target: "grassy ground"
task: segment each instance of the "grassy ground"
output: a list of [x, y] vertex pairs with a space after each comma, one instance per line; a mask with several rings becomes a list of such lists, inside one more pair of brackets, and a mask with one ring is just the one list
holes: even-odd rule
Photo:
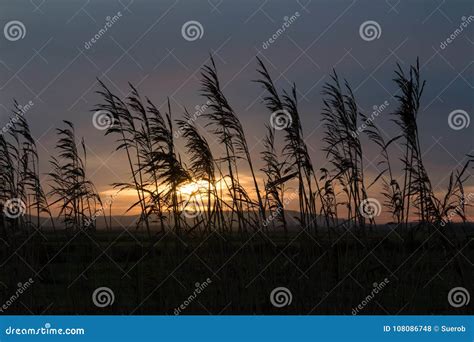
[[[472, 286], [474, 254], [473, 239], [465, 235], [456, 237], [428, 231], [415, 236], [397, 231], [384, 230], [370, 233], [371, 238], [348, 231], [329, 236], [325, 234], [317, 236], [305, 232], [293, 233], [287, 238], [278, 234], [222, 235], [215, 233], [205, 237], [179, 237], [171, 233], [157, 236], [150, 240], [145, 234], [122, 231], [67, 233], [35, 232], [17, 235], [14, 239], [2, 240], [0, 276], [0, 303], [12, 302], [1, 314], [173, 314], [187, 300], [187, 306], [179, 312], [184, 314], [352, 314], [354, 309], [365, 300], [365, 304], [358, 314], [464, 314], [473, 312], [473, 304], [456, 309], [448, 304], [447, 296], [450, 289], [461, 286], [474, 293]], [[115, 297], [113, 305], [102, 308], [93, 305], [92, 296], [95, 289], [103, 286], [110, 287]], [[270, 303], [270, 293], [276, 287], [286, 287], [292, 294], [292, 303], [279, 309]], [[11, 301], [19, 282], [24, 283], [31, 277], [35, 282], [16, 299]], [[366, 300], [374, 288], [374, 283], [380, 284], [384, 280], [388, 283], [372, 298]], [[191, 300], [197, 284], [203, 284], [209, 277], [211, 283]]]

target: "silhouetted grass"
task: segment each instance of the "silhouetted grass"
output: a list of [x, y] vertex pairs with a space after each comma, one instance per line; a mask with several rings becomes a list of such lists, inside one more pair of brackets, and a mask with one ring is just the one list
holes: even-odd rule
[[[445, 289], [472, 280], [472, 268], [465, 262], [472, 254], [472, 228], [467, 221], [466, 209], [470, 201], [465, 192], [473, 155], [461, 169], [452, 171], [443, 199], [437, 198], [424, 164], [417, 119], [425, 84], [421, 77], [418, 61], [406, 74], [399, 65], [394, 80], [399, 89], [393, 120], [402, 133], [385, 141], [376, 123], [363, 113], [348, 82], [342, 84], [335, 71], [323, 88], [322, 120], [324, 129], [321, 147], [331, 166], [316, 169], [308, 152], [295, 84], [288, 90], [278, 91], [264, 63], [259, 58], [257, 72], [266, 94], [263, 100], [269, 116], [277, 112], [287, 116], [288, 124], [278, 130], [271, 124], [264, 126], [262, 179], [256, 172], [242, 123], [223, 92], [213, 57], [202, 70], [201, 94], [210, 103], [199, 124], [185, 109], [183, 118], [174, 119], [169, 99], [164, 112], [130, 85], [130, 95], [124, 100], [114, 94], [101, 81], [100, 102], [93, 110], [107, 112], [112, 121], [104, 135], [116, 137], [116, 149], [126, 154], [129, 171], [128, 180], [112, 184], [118, 191], [133, 190], [137, 197], [126, 212], [140, 212], [134, 231], [95, 231], [97, 215], [104, 211], [100, 196], [87, 175], [85, 140], [78, 142], [73, 124], [64, 120], [65, 128], [58, 129], [57, 156], [51, 156], [48, 191], [43, 191], [36, 144], [16, 102], [14, 112], [19, 118], [8, 134], [0, 135], [0, 261], [3, 275], [0, 280], [9, 290], [22, 277], [28, 279], [33, 271], [37, 282], [24, 299], [37, 314], [54, 301], [54, 313], [91, 313], [100, 312], [86, 300], [97, 286], [109, 284], [117, 296], [116, 305], [103, 313], [169, 313], [187, 297], [194, 283], [210, 276], [214, 283], [186, 313], [219, 313], [347, 313], [366, 296], [374, 282], [391, 279], [386, 295], [374, 302], [363, 313], [446, 313]], [[389, 225], [376, 225], [376, 218], [363, 215], [360, 208], [368, 198], [368, 189], [380, 183], [385, 200], [383, 206], [393, 218]], [[362, 123], [367, 124], [363, 133], [380, 149], [380, 171], [370, 183], [364, 174], [364, 148], [358, 131]], [[270, 291], [281, 284], [291, 288], [296, 302], [285, 311], [277, 311], [267, 302]], [[19, 199], [26, 205], [23, 215], [7, 217], [4, 204], [12, 199]], [[184, 213], [188, 197], [197, 197], [202, 213], [188, 218]], [[225, 151], [220, 156], [204, 136], [206, 127]], [[182, 157], [176, 143], [175, 127], [181, 131], [185, 149]], [[388, 150], [399, 141], [403, 146], [403, 156], [394, 156]], [[245, 188], [242, 181], [244, 167], [249, 169], [252, 186]], [[294, 195], [298, 202], [298, 212], [290, 211], [287, 199]], [[181, 191], [182, 186], [196, 183], [196, 187], [189, 196]], [[54, 227], [53, 213], [57, 213], [64, 225]], [[394, 157], [402, 160], [402, 170], [395, 169]], [[16, 303], [9, 313], [21, 312], [21, 303]], [[462, 222], [458, 225], [449, 223], [455, 216]], [[401, 171], [403, 181], [396, 181]], [[41, 216], [50, 217], [46, 224]], [[4, 298], [9, 292], [0, 290]]]

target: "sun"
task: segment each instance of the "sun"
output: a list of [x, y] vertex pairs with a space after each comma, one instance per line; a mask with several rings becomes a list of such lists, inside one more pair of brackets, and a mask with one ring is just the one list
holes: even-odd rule
[[201, 197], [208, 191], [210, 183], [208, 181], [204, 180], [200, 179], [202, 180], [196, 180], [182, 184], [178, 189], [179, 194], [183, 195], [184, 196], [201, 196]]

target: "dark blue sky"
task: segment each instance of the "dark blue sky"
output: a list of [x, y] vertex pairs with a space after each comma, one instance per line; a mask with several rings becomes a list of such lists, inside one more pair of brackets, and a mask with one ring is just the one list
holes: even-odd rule
[[[84, 137], [91, 150], [88, 163], [91, 176], [101, 191], [111, 189], [109, 184], [127, 175], [120, 153], [112, 156], [114, 141], [93, 127], [91, 110], [97, 101], [95, 77], [99, 77], [119, 95], [124, 96], [128, 93], [127, 82], [135, 84], [143, 94], [161, 106], [169, 95], [176, 119], [182, 115], [182, 106], [192, 109], [205, 102], [199, 95], [199, 69], [213, 51], [226, 95], [242, 121], [258, 167], [264, 128], [270, 117], [261, 102], [262, 90], [250, 81], [256, 78], [256, 54], [265, 61], [278, 86], [288, 88], [293, 80], [297, 85], [306, 140], [316, 167], [327, 166], [321, 150], [321, 88], [333, 68], [352, 85], [360, 106], [368, 112], [386, 101], [390, 104], [377, 119], [376, 123], [391, 137], [398, 132], [390, 119], [390, 112], [396, 107], [393, 71], [397, 62], [406, 68], [420, 56], [422, 75], [427, 81], [419, 124], [425, 156], [425, 162], [436, 189], [442, 191], [446, 186], [448, 173], [462, 161], [465, 154], [473, 151], [474, 122], [462, 130], [453, 130], [448, 124], [448, 114], [457, 108], [466, 111], [472, 117], [474, 30], [474, 21], [470, 22], [444, 50], [439, 47], [473, 12], [474, 5], [472, 1], [326, 1], [169, 1], [131, 0], [71, 1], [54, 0], [44, 1], [2, 0], [0, 6], [0, 22], [2, 27], [12, 20], [19, 20], [26, 29], [25, 38], [11, 42], [0, 35], [0, 126], [4, 126], [11, 117], [10, 108], [14, 97], [23, 105], [31, 101], [35, 104], [26, 114], [34, 135], [38, 137], [42, 161], [42, 172], [48, 172], [47, 160], [53, 151], [55, 140], [54, 130], [65, 118], [75, 123], [78, 135]], [[203, 28], [202, 38], [194, 41], [186, 41], [181, 34], [183, 24], [191, 20], [199, 21]], [[380, 38], [370, 41], [363, 40], [359, 33], [360, 25], [369, 20], [377, 21], [381, 29]], [[112, 17], [120, 11], [122, 15], [89, 50], [83, 46], [106, 25], [106, 17]], [[300, 15], [266, 50], [261, 46], [283, 25], [285, 17], [292, 17], [297, 11]], [[377, 171], [370, 163], [377, 156], [377, 150], [366, 143], [367, 175], [374, 175]], [[390, 152], [395, 160], [401, 155], [396, 147]]]

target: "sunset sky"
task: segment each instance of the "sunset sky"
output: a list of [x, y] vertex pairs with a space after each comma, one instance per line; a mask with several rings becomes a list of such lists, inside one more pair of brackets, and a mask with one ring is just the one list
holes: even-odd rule
[[[256, 79], [256, 55], [264, 61], [280, 89], [296, 83], [305, 136], [315, 168], [329, 167], [322, 151], [321, 90], [333, 68], [351, 84], [360, 106], [369, 116], [375, 106], [388, 103], [375, 122], [389, 138], [399, 134], [390, 114], [396, 109], [394, 70], [397, 62], [406, 70], [419, 56], [423, 77], [427, 82], [419, 116], [424, 161], [436, 192], [443, 194], [451, 170], [464, 164], [466, 153], [473, 154], [474, 123], [460, 130], [453, 130], [448, 123], [448, 114], [455, 110], [464, 110], [472, 119], [473, 111], [474, 64], [472, 60], [474, 49], [474, 31], [473, 4], [471, 0], [437, 1], [295, 1], [180, 1], [124, 0], [117, 1], [55, 0], [44, 1], [14, 0], [1, 3], [1, 27], [14, 19], [23, 23], [26, 33], [24, 39], [9, 41], [0, 35], [0, 129], [10, 121], [13, 97], [21, 104], [34, 103], [25, 115], [38, 142], [42, 173], [48, 173], [50, 155], [54, 154], [55, 128], [62, 125], [62, 120], [69, 120], [75, 124], [78, 137], [84, 137], [88, 148], [88, 175], [102, 194], [114, 193], [110, 183], [129, 180], [123, 152], [115, 152], [114, 140], [92, 125], [93, 108], [99, 101], [96, 78], [104, 82], [118, 95], [127, 97], [129, 81], [164, 110], [166, 98], [170, 98], [174, 118], [181, 118], [184, 106], [192, 113], [207, 101], [200, 94], [200, 68], [214, 55], [224, 91], [243, 124], [256, 168], [261, 168], [262, 141], [270, 115], [262, 103], [262, 88], [251, 80]], [[372, 144], [364, 143], [366, 174], [369, 183], [378, 172], [376, 167], [378, 148]], [[191, 20], [199, 22], [204, 30], [200, 39], [189, 41], [182, 37], [182, 25]], [[360, 25], [369, 20], [377, 22], [381, 30], [379, 38], [369, 41], [362, 39], [359, 32]], [[118, 18], [94, 44], [87, 44], [115, 14]], [[297, 17], [273, 43], [265, 44], [291, 16]], [[131, 199], [121, 195], [114, 206], [116, 214], [122, 214]], [[218, 158], [221, 150], [212, 134], [205, 133]], [[452, 42], [442, 45], [467, 19], [468, 23]], [[389, 153], [394, 161], [401, 157], [401, 146], [394, 146]], [[379, 196], [380, 187], [369, 191], [373, 197]], [[474, 191], [474, 181], [469, 180], [467, 191]], [[206, 121], [201, 117], [196, 123], [203, 127]], [[178, 147], [183, 145], [183, 138], [177, 138]], [[182, 157], [186, 160], [184, 150], [180, 149]]]

